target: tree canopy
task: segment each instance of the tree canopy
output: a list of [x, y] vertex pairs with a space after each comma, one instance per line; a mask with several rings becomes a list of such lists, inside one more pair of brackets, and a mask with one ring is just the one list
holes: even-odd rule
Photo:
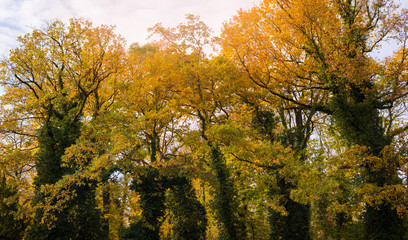
[[[156, 40], [144, 45], [133, 43], [127, 49], [123, 40], [111, 26], [94, 26], [84, 19], [57, 20], [18, 38], [20, 46], [10, 51], [9, 56], [1, 61], [0, 82], [5, 91], [0, 100], [0, 239], [15, 239], [288, 239], [408, 239], [407, 177], [408, 173], [407, 153], [408, 39], [408, 12], [392, 0], [264, 0], [251, 9], [240, 11], [224, 24], [221, 35], [216, 37], [198, 16], [186, 15], [186, 21], [172, 28], [159, 23], [149, 29]], [[390, 40], [398, 48], [383, 59], [376, 56], [375, 52]]]

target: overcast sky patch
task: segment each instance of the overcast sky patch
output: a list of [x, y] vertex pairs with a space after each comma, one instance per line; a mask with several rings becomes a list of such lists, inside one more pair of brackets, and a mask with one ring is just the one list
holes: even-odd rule
[[134, 42], [138, 42], [142, 44], [147, 42], [148, 33], [147, 28], [154, 26], [157, 22], [162, 22], [164, 26], [175, 26], [184, 20], [186, 14], [195, 14], [200, 16], [203, 21], [218, 33], [222, 23], [230, 18], [241, 8], [248, 9], [260, 1], [258, 0], [156, 0], [152, 1], [138, 0], [24, 0], [0, 0], [0, 56], [7, 54], [11, 48], [18, 46], [17, 37], [29, 32], [34, 28], [40, 28], [47, 22], [58, 19], [65, 21], [73, 17], [80, 17], [92, 21], [95, 26], [103, 24], [108, 25], [116, 25], [116, 32], [124, 37], [127, 41], [129, 45]]
[[[261, 1], [259, 0], [154, 0], [150, 1], [142, 0], [0, 0], [0, 56], [6, 55], [10, 49], [18, 46], [17, 37], [29, 32], [34, 28], [41, 28], [45, 23], [58, 19], [66, 22], [69, 18], [76, 17], [80, 17], [92, 21], [95, 26], [103, 24], [108, 25], [116, 25], [116, 32], [124, 37], [129, 45], [134, 42], [138, 42], [142, 44], [147, 42], [148, 33], [147, 29], [160, 21], [165, 26], [175, 26], [184, 20], [186, 14], [194, 14], [199, 15], [204, 22], [213, 29], [216, 34], [219, 34], [223, 22], [229, 19], [241, 8], [248, 9]], [[400, 0], [402, 7], [408, 8], [408, 0]], [[385, 51], [389, 51], [387, 46]]]

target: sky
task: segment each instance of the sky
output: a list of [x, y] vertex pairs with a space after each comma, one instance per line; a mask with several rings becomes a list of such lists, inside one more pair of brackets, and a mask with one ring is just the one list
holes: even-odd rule
[[116, 26], [116, 32], [126, 39], [129, 46], [132, 43], [137, 42], [142, 44], [148, 42], [147, 38], [149, 34], [147, 29], [160, 22], [165, 26], [173, 27], [184, 21], [186, 14], [192, 14], [199, 15], [204, 22], [213, 29], [215, 33], [219, 33], [223, 22], [229, 19], [236, 14], [240, 8], [247, 9], [259, 2], [259, 0], [0, 0], [0, 58], [6, 56], [10, 49], [18, 46], [17, 37], [29, 32], [34, 28], [39, 28], [47, 22], [58, 19], [65, 21], [73, 17], [80, 17], [92, 21], [95, 26], [103, 24]]
[[[92, 21], [95, 26], [103, 24], [110, 25], [116, 25], [116, 32], [124, 37], [127, 41], [128, 45], [135, 42], [142, 44], [148, 42], [147, 38], [149, 34], [147, 29], [160, 22], [165, 26], [176, 26], [185, 19], [186, 14], [192, 14], [199, 15], [204, 22], [213, 29], [216, 34], [219, 33], [223, 22], [229, 19], [236, 14], [240, 8], [247, 9], [260, 2], [260, 0], [0, 0], [0, 58], [6, 57], [10, 49], [18, 46], [17, 37], [29, 32], [34, 28], [39, 28], [47, 22], [58, 19], [65, 21], [72, 17], [81, 17], [86, 19]], [[384, 46], [383, 55], [390, 51], [394, 48], [393, 43]], [[400, 0], [402, 7], [408, 8], [408, 0]]]

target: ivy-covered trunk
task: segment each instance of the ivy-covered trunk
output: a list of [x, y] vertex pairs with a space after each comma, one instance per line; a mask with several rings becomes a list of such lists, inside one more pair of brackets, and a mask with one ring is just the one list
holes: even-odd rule
[[[161, 224], [160, 219], [165, 215], [165, 193], [167, 188], [166, 183], [167, 180], [161, 176], [158, 170], [150, 167], [146, 167], [143, 172], [135, 179], [131, 188], [140, 194], [140, 198], [139, 203], [142, 210], [141, 218], [140, 222], [135, 223], [131, 225], [127, 235], [124, 239], [139, 239], [160, 240], [160, 230]], [[134, 235], [129, 234], [134, 231]]]
[[271, 210], [269, 218], [269, 222], [271, 227], [271, 231], [270, 240], [305, 240], [310, 239], [309, 233], [310, 225], [310, 205], [306, 204], [299, 203], [295, 201], [290, 198], [290, 191], [296, 187], [294, 186], [278, 176], [278, 180], [279, 190], [275, 191], [271, 190], [271, 194], [278, 194], [282, 197], [280, 203], [285, 209], [288, 215], [282, 215], [282, 213]]
[[[143, 168], [141, 172], [136, 175], [133, 181], [131, 188], [140, 194], [140, 198], [139, 203], [142, 210], [141, 219], [137, 222], [133, 223], [123, 236], [123, 239], [139, 239], [160, 240], [160, 235], [161, 219], [165, 213], [165, 196], [168, 186], [168, 182], [167, 178], [161, 175], [158, 169], [148, 166]], [[159, 137], [154, 125], [152, 133], [147, 135], [148, 141], [148, 146], [150, 157], [150, 161], [153, 163], [157, 161], [156, 157], [159, 147]]]
[[[368, 154], [374, 157], [375, 161], [365, 160], [363, 167], [366, 183], [381, 187], [388, 185], [397, 184], [401, 183], [397, 170], [397, 164], [384, 161], [390, 161], [383, 158], [383, 152], [384, 148], [391, 143], [391, 138], [387, 136], [381, 124], [381, 120], [378, 109], [376, 107], [375, 97], [364, 94], [361, 89], [353, 87], [351, 92], [346, 96], [344, 93], [336, 95], [331, 104], [333, 111], [333, 115], [342, 134], [347, 140], [354, 144], [367, 147], [368, 149]], [[400, 240], [405, 239], [406, 228], [403, 219], [399, 217], [395, 209], [390, 202], [384, 201], [383, 203], [377, 204], [366, 203], [366, 209], [364, 214], [365, 234], [365, 239], [369, 240], [373, 239], [377, 240]]]
[[[310, 121], [304, 122], [303, 118], [307, 117], [311, 118], [313, 113], [297, 109], [292, 112], [293, 116], [288, 112], [281, 111], [278, 119], [273, 111], [265, 111], [255, 108], [255, 115], [252, 121], [253, 126], [265, 139], [273, 144], [274, 141], [279, 141], [283, 146], [292, 148], [298, 161], [304, 165], [307, 142], [311, 133]], [[287, 215], [284, 215], [280, 212], [270, 209], [269, 223], [271, 228], [270, 240], [305, 240], [310, 239], [310, 205], [299, 203], [290, 198], [290, 194], [292, 190], [296, 189], [296, 186], [276, 171], [284, 166], [280, 165], [275, 168], [267, 171], [276, 178], [277, 185], [271, 188], [269, 192], [271, 197], [277, 195], [281, 196], [279, 204], [285, 208]], [[274, 131], [279, 120], [285, 129], [282, 134], [275, 134]], [[292, 117], [293, 126], [291, 129], [286, 121]]]
[[[28, 234], [28, 238], [33, 240], [46, 239], [102, 239], [100, 212], [97, 208], [95, 197], [95, 182], [84, 179], [84, 184], [71, 186], [70, 189], [62, 189], [70, 192], [69, 200], [61, 207], [56, 211], [52, 211], [51, 221], [43, 221], [45, 210], [40, 204], [50, 204], [51, 206], [58, 203], [51, 203], [47, 202], [46, 198], [50, 194], [40, 189], [45, 185], [51, 185], [55, 184], [68, 174], [71, 174], [76, 170], [69, 167], [62, 166], [62, 157], [65, 153], [65, 150], [76, 142], [80, 135], [81, 125], [79, 119], [75, 117], [77, 110], [76, 104], [70, 104], [66, 103], [58, 106], [60, 110], [53, 109], [54, 106], [50, 105], [49, 116], [43, 125], [38, 131], [39, 150], [37, 156], [37, 174], [34, 182], [35, 186], [35, 196], [33, 200], [33, 206], [40, 205], [36, 211], [34, 223]], [[54, 202], [58, 196], [52, 196]]]
[[207, 224], [206, 211], [203, 205], [198, 201], [196, 193], [188, 179], [184, 177], [176, 177], [171, 180], [172, 185], [166, 196], [166, 206], [169, 211], [169, 215], [172, 225], [172, 239], [177, 240], [190, 240], [194, 239], [198, 240], [202, 240], [206, 239], [206, 230]]
[[[141, 218], [132, 224], [129, 228], [124, 230], [121, 235], [121, 239], [137, 239], [160, 240], [160, 229], [164, 220], [163, 218], [167, 209], [171, 219], [174, 239], [205, 239], [207, 222], [205, 209], [198, 200], [194, 191], [190, 183], [186, 177], [178, 176], [167, 176], [155, 167], [148, 166], [143, 168], [141, 172], [136, 175], [132, 184], [131, 189], [137, 192], [140, 196], [139, 204], [142, 211]], [[157, 154], [159, 153], [160, 145], [159, 134], [155, 130], [148, 136], [149, 140], [150, 160], [152, 163], [157, 161]]]
[[234, 199], [235, 194], [235, 190], [223, 155], [220, 151], [218, 147], [208, 143], [211, 148], [211, 155], [210, 164], [215, 174], [217, 184], [217, 188], [215, 190], [213, 206], [216, 216], [217, 220], [222, 224], [221, 233], [220, 239], [245, 239], [246, 234], [245, 227], [243, 223], [236, 214], [238, 210], [236, 202]]
[[0, 172], [0, 234], [0, 239], [14, 240], [18, 240], [23, 239], [24, 232], [27, 227], [28, 219], [25, 217], [18, 220], [15, 215], [19, 210], [20, 205], [17, 198], [11, 203], [7, 201], [11, 198], [15, 198], [18, 193], [18, 188], [10, 183], [5, 177], [4, 173]]

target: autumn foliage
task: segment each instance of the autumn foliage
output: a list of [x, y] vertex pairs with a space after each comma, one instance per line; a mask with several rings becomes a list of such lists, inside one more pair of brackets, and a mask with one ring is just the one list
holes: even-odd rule
[[[88, 21], [73, 18], [67, 23], [57, 20], [18, 38], [20, 46], [11, 50], [9, 56], [1, 62], [0, 83], [4, 91], [0, 100], [0, 239], [158, 239], [284, 239], [288, 240], [321, 239], [408, 239], [407, 134], [408, 13], [391, 0], [265, 0], [248, 10], [242, 10], [224, 24], [221, 36], [213, 37], [210, 29], [195, 15], [186, 15], [186, 21], [172, 28], [157, 24], [149, 29], [155, 41], [145, 45], [131, 44], [127, 50], [124, 41], [110, 26], [94, 26]], [[396, 44], [397, 50], [380, 57], [375, 54], [387, 40]]]

